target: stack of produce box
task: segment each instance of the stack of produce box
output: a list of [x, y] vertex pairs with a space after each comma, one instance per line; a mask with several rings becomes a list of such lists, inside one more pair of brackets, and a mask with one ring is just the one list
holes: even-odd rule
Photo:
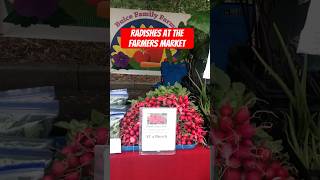
[[127, 89], [118, 89], [116, 90], [111, 90], [110, 93], [110, 138], [120, 138], [120, 121], [124, 116], [127, 110], [127, 105], [126, 105], [128, 98], [128, 94]]
[[59, 112], [59, 103], [55, 98], [54, 87], [37, 87], [35, 88], [11, 90], [0, 92], [0, 179], [16, 179], [20, 178], [31, 179], [39, 179], [43, 176], [45, 167], [51, 162], [52, 154], [49, 148], [53, 146], [53, 141], [48, 138], [54, 120], [57, 116]]

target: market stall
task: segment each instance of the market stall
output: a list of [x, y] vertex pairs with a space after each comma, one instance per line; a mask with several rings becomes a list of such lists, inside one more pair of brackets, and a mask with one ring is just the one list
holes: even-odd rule
[[[118, 154], [110, 156], [110, 179], [115, 180], [120, 180], [129, 178], [133, 180], [146, 180], [151, 179], [155, 180], [172, 179], [181, 179], [192, 180], [196, 179], [201, 180], [209, 180], [211, 172], [210, 159], [210, 149], [201, 147], [196, 147], [195, 149], [189, 150], [177, 150], [176, 154], [172, 156], [157, 156], [159, 155], [143, 156], [139, 155], [138, 152], [127, 152], [122, 154]], [[126, 169], [126, 173], [123, 173], [123, 169]]]

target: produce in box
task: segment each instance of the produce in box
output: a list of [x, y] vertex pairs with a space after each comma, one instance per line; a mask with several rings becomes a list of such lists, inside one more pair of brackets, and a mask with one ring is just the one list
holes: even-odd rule
[[143, 107], [173, 107], [177, 108], [177, 117], [176, 142], [177, 144], [186, 145], [196, 144], [198, 143], [205, 144], [205, 138], [206, 132], [204, 129], [204, 121], [202, 117], [198, 111], [196, 106], [189, 100], [189, 96], [190, 92], [185, 88], [178, 84], [172, 86], [161, 86], [157, 89], [153, 91], [148, 92], [145, 98], [140, 98], [137, 100], [132, 102], [132, 105], [122, 120], [120, 126], [120, 130], [122, 145], [129, 146], [137, 145], [139, 137], [139, 128], [140, 124], [139, 119], [139, 109]]

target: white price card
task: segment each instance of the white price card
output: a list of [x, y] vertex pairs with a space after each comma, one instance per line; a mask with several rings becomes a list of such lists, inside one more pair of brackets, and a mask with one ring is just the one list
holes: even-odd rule
[[320, 1], [318, 0], [312, 0], [310, 3], [308, 13], [304, 27], [300, 35], [300, 37], [299, 44], [297, 49], [297, 53], [309, 54], [314, 55], [320, 55], [320, 30], [319, 15]]
[[121, 139], [119, 138], [111, 138], [110, 141], [110, 154], [121, 153]]
[[141, 123], [140, 130], [140, 154], [174, 154], [176, 145], [176, 132], [177, 112], [177, 108], [140, 108], [140, 119]]
[[210, 65], [211, 67], [210, 60], [210, 50], [209, 53], [206, 65], [205, 70], [203, 74], [203, 78], [206, 79], [210, 79]]

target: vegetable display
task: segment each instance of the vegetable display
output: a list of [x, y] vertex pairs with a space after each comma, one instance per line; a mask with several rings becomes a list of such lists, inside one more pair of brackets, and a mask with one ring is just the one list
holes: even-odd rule
[[273, 146], [272, 142], [269, 142], [265, 139], [259, 139], [259, 134], [256, 133], [261, 133], [261, 128], [253, 126], [250, 122], [252, 116], [247, 106], [240, 107], [236, 112], [228, 102], [219, 108], [219, 124], [211, 133], [212, 140], [217, 150], [216, 166], [221, 169], [220, 176], [225, 180], [229, 180], [246, 179], [246, 180], [293, 179], [289, 174], [287, 166], [283, 164], [282, 160], [272, 154], [274, 153], [278, 153], [276, 149], [269, 148], [270, 143]]
[[172, 107], [177, 108], [177, 116], [178, 114], [177, 124], [176, 143], [184, 145], [199, 144], [197, 143], [205, 144], [205, 140], [204, 136], [207, 134], [203, 127], [204, 125], [204, 121], [201, 115], [197, 110], [196, 106], [189, 100], [189, 93], [185, 87], [184, 89], [181, 85], [177, 84], [173, 86], [162, 86], [157, 89], [153, 91], [148, 92], [146, 97], [133, 102], [132, 106], [125, 115], [121, 122], [120, 127], [120, 132], [122, 143], [122, 145], [129, 146], [137, 145], [139, 137], [139, 128], [140, 124], [139, 119], [139, 109], [143, 107]]
[[48, 172], [44, 177], [43, 180], [53, 180], [60, 179], [67, 180], [78, 180], [82, 177], [93, 177], [93, 171], [94, 149], [95, 145], [106, 145], [108, 138], [108, 132], [107, 128], [86, 128], [82, 131], [77, 133], [72, 140], [70, 144], [66, 146], [60, 151], [58, 155], [61, 158], [57, 158], [52, 164]]
[[286, 121], [285, 132], [287, 141], [294, 152], [307, 170], [320, 170], [320, 148], [319, 144], [320, 134], [319, 128], [320, 122], [319, 110], [312, 111], [308, 99], [309, 94], [307, 90], [308, 88], [307, 83], [310, 78], [308, 75], [308, 60], [304, 58], [302, 65], [297, 66], [296, 60], [285, 43], [284, 39], [281, 34], [276, 24], [273, 24], [273, 26], [286, 58], [294, 84], [291, 87], [288, 82], [279, 75], [262, 57], [255, 48], [251, 48], [257, 57], [257, 59], [264, 67], [274, 79], [286, 95], [289, 101], [289, 107], [287, 112], [284, 112], [284, 116]]

